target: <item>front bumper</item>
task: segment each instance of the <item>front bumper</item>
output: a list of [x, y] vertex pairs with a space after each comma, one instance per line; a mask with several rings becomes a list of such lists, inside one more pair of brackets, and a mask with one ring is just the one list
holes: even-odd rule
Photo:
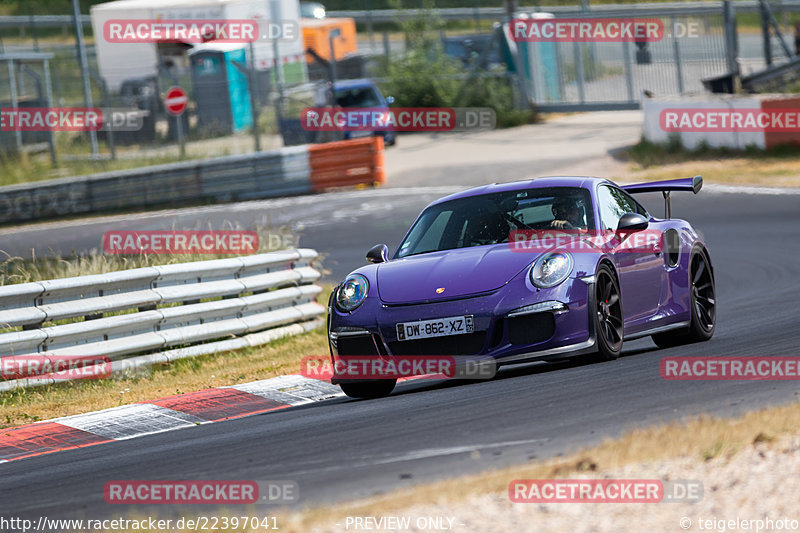
[[[594, 309], [593, 278], [569, 278], [557, 287], [546, 289], [533, 288], [523, 280], [515, 280], [493, 292], [467, 298], [406, 305], [391, 305], [383, 303], [376, 297], [368, 297], [362, 305], [352, 313], [343, 313], [334, 308], [330, 310], [329, 342], [332, 356], [363, 355], [397, 356], [404, 355], [425, 355], [472, 356], [480, 358], [491, 358], [499, 364], [537, 360], [557, 359], [593, 351], [595, 340], [589, 309]], [[474, 325], [473, 333], [423, 339], [401, 341], [397, 339], [396, 323], [472, 314]]]

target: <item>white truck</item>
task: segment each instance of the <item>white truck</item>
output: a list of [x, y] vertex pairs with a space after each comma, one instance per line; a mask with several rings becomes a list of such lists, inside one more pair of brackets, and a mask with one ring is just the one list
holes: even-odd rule
[[107, 23], [114, 21], [152, 21], [159, 22], [195, 20], [254, 20], [260, 29], [258, 38], [254, 43], [255, 66], [259, 70], [272, 69], [275, 65], [274, 43], [266, 35], [267, 24], [279, 25], [286, 27], [293, 25], [296, 29], [294, 37], [288, 34], [278, 39], [278, 59], [282, 65], [285, 82], [302, 82], [308, 79], [302, 35], [299, 26], [300, 11], [298, 0], [117, 0], [94, 5], [91, 9], [91, 18], [94, 35], [99, 72], [111, 92], [117, 92], [124, 80], [157, 76], [159, 60], [179, 75], [188, 73], [188, 51], [195, 43], [174, 43], [169, 39], [153, 42], [136, 42], [142, 40], [134, 38], [128, 42], [118, 39], [109, 39]]

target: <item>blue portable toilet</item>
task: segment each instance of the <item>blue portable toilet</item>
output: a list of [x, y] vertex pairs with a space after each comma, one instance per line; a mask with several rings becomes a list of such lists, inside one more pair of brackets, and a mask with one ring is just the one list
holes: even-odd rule
[[[558, 102], [564, 100], [564, 90], [561, 80], [561, 65], [557, 44], [553, 42], [514, 42], [511, 36], [512, 30], [506, 22], [504, 29], [508, 46], [516, 50], [519, 56], [519, 66], [522, 70], [519, 74], [525, 82], [529, 95], [535, 103]], [[523, 13], [518, 15], [518, 18], [540, 19], [552, 19], [555, 15], [548, 13], [537, 12], [528, 14]]]
[[223, 133], [236, 133], [252, 127], [252, 112], [250, 90], [246, 74], [241, 69], [247, 69], [247, 54], [245, 45], [234, 43], [215, 43], [211, 42], [195, 46], [189, 53], [194, 99], [197, 111], [198, 125], [202, 130]]

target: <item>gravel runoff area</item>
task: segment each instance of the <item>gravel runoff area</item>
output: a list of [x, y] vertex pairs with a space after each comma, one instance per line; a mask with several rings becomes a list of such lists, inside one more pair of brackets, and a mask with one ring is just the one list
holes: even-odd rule
[[507, 493], [473, 496], [449, 505], [415, 505], [389, 515], [376, 515], [375, 519], [408, 519], [408, 527], [385, 521], [391, 528], [378, 527], [374, 522], [367, 522], [358, 527], [352, 516], [349, 524], [344, 517], [339, 518], [338, 525], [314, 527], [312, 531], [321, 533], [349, 531], [434, 531], [515, 533], [520, 532], [553, 533], [580, 533], [663, 532], [800, 531], [800, 435], [785, 435], [769, 443], [757, 443], [729, 457], [709, 460], [683, 458], [631, 465], [614, 470], [568, 475], [567, 479], [656, 479], [664, 481], [690, 480], [702, 483], [703, 498], [694, 503], [511, 503]]

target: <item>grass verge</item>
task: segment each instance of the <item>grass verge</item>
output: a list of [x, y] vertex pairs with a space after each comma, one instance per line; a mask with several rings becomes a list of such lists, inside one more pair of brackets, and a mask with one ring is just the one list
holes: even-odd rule
[[702, 174], [706, 183], [716, 183], [734, 185], [751, 185], [781, 187], [800, 187], [800, 167], [797, 163], [797, 158], [800, 153], [799, 147], [789, 145], [763, 150], [753, 148], [740, 151], [723, 148], [714, 148], [704, 145], [695, 150], [684, 149], [678, 142], [673, 141], [665, 145], [659, 145], [643, 140], [621, 155], [633, 165], [625, 179], [640, 180], [650, 179], [654, 180], [678, 178]]
[[[236, 255], [214, 254], [180, 254], [174, 253], [152, 254], [148, 253], [136, 254], [106, 254], [95, 249], [86, 254], [77, 254], [64, 258], [54, 254], [47, 256], [35, 256], [28, 258], [13, 256], [0, 249], [0, 286], [36, 281], [105, 273], [122, 270], [161, 265], [236, 257]], [[298, 243], [298, 236], [287, 226], [274, 227], [257, 227], [253, 230], [259, 235], [259, 245], [255, 253], [265, 253], [279, 250], [270, 246], [279, 243]], [[195, 227], [190, 229], [223, 231], [230, 230], [251, 230], [231, 221], [223, 221], [219, 226], [203, 228]], [[173, 226], [162, 231], [183, 230], [188, 228]]]
[[[303, 334], [277, 340], [264, 346], [181, 360], [156, 366], [143, 375], [139, 372], [133, 377], [112, 378], [105, 380], [88, 380], [0, 393], [0, 428], [6, 428], [46, 419], [86, 412], [219, 386], [229, 385], [298, 372], [301, 358], [306, 355], [326, 354], [328, 350], [324, 330], [320, 328]], [[55, 256], [29, 259], [8, 256], [0, 264], [0, 285], [8, 285], [36, 280], [54, 279], [103, 273], [147, 266], [233, 257], [229, 255], [169, 254], [113, 255], [94, 252], [90, 254], [63, 259]], [[259, 253], [271, 251], [269, 233], [265, 228], [259, 228]], [[318, 302], [326, 303], [333, 286], [323, 286], [323, 291], [318, 297]], [[289, 228], [272, 229], [272, 233], [290, 237]], [[79, 318], [61, 322], [83, 320]]]

